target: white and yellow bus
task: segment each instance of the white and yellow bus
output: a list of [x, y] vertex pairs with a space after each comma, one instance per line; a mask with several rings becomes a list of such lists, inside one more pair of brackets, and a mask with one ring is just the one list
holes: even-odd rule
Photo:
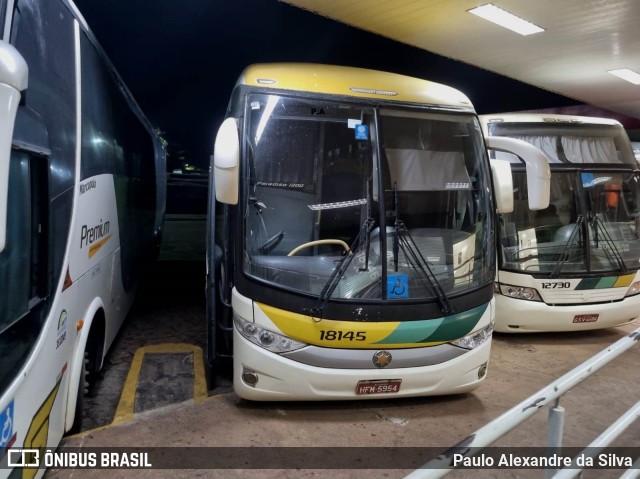
[[[267, 64], [248, 67], [241, 75], [231, 97], [227, 117], [217, 133], [212, 164], [207, 281], [208, 307], [208, 355], [211, 362], [233, 349], [233, 387], [240, 397], [255, 400], [303, 400], [352, 399], [461, 393], [478, 387], [487, 373], [494, 314], [493, 285], [495, 274], [495, 210], [508, 211], [513, 197], [508, 163], [495, 161], [493, 180], [479, 121], [468, 98], [453, 88], [406, 76], [348, 67], [304, 64]], [[532, 192], [544, 191], [547, 170], [542, 153], [522, 141], [498, 139], [493, 146], [516, 150], [531, 164]], [[546, 207], [544, 194], [532, 199], [534, 208]]]
[[627, 135], [619, 122], [602, 118], [541, 114], [498, 114], [480, 116], [486, 135], [514, 138], [528, 142], [545, 152], [551, 171], [550, 206], [542, 211], [531, 211], [526, 202], [527, 186], [523, 163], [502, 151], [495, 156], [511, 162], [515, 192], [514, 211], [500, 218], [499, 268], [496, 291], [496, 330], [502, 332], [570, 331], [611, 327], [629, 322], [640, 314], [640, 173]]
[[0, 52], [0, 477], [41, 477], [43, 468], [12, 468], [20, 456], [9, 457], [11, 449], [55, 447], [66, 432], [79, 429], [85, 383], [93, 379], [129, 308], [142, 270], [158, 250], [165, 205], [165, 154], [158, 139], [72, 2], [65, 0], [0, 0], [3, 28]]

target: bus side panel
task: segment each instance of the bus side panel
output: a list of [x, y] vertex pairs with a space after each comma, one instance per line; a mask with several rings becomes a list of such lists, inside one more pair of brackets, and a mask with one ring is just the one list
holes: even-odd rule
[[118, 212], [117, 216], [121, 238], [121, 263], [123, 283], [126, 292], [133, 291], [147, 262], [154, 259], [154, 242], [156, 235], [157, 189], [156, 180], [156, 160], [153, 137], [137, 115], [132, 110], [120, 87], [118, 78], [113, 74], [86, 35], [81, 34], [83, 92], [82, 97], [82, 160], [81, 175], [83, 179], [106, 173], [113, 173]]
[[98, 326], [95, 332], [103, 343], [103, 354], [120, 327], [133, 300], [133, 294], [127, 294], [124, 290], [119, 268], [120, 238], [113, 175], [103, 174], [82, 180], [78, 185], [79, 193], [72, 237], [72, 246], [69, 256], [69, 271], [80, 276], [71, 278], [75, 285], [63, 294], [66, 304], [77, 306], [76, 315], [71, 319], [70, 334], [74, 336], [65, 353], [69, 358], [70, 368], [69, 397], [67, 401], [66, 422], [66, 430], [73, 425], [79, 383], [85, 379], [80, 377], [86, 344], [97, 315], [101, 309], [105, 319], [104, 324], [106, 331], [102, 331], [102, 325]]
[[[105, 353], [131, 305], [133, 294], [144, 260], [153, 256], [153, 244], [157, 240], [163, 212], [158, 209], [159, 203], [164, 204], [164, 189], [160, 191], [156, 168], [164, 170], [164, 151], [155, 148], [152, 133], [134, 102], [124, 97], [125, 87], [83, 31], [79, 34], [82, 44], [82, 142], [79, 146], [83, 164], [80, 172], [76, 169], [77, 120], [74, 17], [67, 5], [59, 1], [17, 0], [11, 40], [29, 65], [29, 86], [24, 107], [43, 125], [49, 145], [21, 146], [22, 151], [14, 150], [12, 169], [21, 183], [12, 196], [15, 202], [10, 208], [21, 208], [20, 218], [34, 217], [29, 198], [30, 191], [38, 191], [30, 177], [29, 167], [42, 173], [46, 187], [43, 222], [17, 236], [25, 241], [19, 256], [27, 276], [34, 263], [45, 264], [44, 285], [35, 297], [32, 291], [26, 291], [19, 307], [13, 308], [8, 329], [0, 322], [0, 357], [16, 359], [10, 368], [2, 361], [0, 373], [0, 417], [3, 427], [0, 460], [7, 447], [34, 447], [57, 446], [64, 432], [66, 416], [73, 413], [83, 350], [94, 313], [100, 308], [104, 309], [108, 329], [105, 339]], [[45, 232], [46, 251], [35, 262], [31, 245], [40, 230]], [[25, 354], [4, 357], [3, 352], [15, 350], [19, 344]], [[21, 334], [20, 324], [30, 327], [32, 335]], [[27, 472], [26, 478], [43, 474], [43, 469]], [[34, 290], [32, 281], [26, 281], [23, 289]], [[12, 474], [11, 470], [1, 469], [0, 478]], [[3, 266], [4, 258], [0, 257], [0, 277], [4, 277]], [[20, 269], [10, 265], [11, 274]]]
[[[120, 270], [114, 270], [114, 265], [119, 268], [121, 247], [115, 187], [113, 175], [103, 174], [80, 181], [79, 187], [80, 193], [77, 206], [77, 215], [73, 235], [73, 246], [69, 260], [69, 270], [81, 276], [72, 280], [79, 279], [81, 291], [76, 301], [83, 306], [83, 315], [95, 297], [99, 298], [104, 305], [105, 312], [107, 338], [113, 338], [120, 326], [133, 300], [133, 295], [125, 292], [122, 281]], [[83, 316], [84, 323], [88, 326], [93, 318]]]
[[[34, 262], [34, 251], [29, 247], [24, 247], [27, 269], [37, 264], [44, 265], [43, 280], [39, 291], [30, 284], [24, 293], [29, 299], [24, 314], [16, 313], [14, 325], [19, 328], [19, 323], [27, 323], [35, 333], [27, 338], [4, 330], [0, 336], [0, 351], [26, 339], [29, 355], [24, 355], [12, 367], [12, 382], [1, 389], [0, 414], [7, 419], [3, 426], [10, 422], [9, 440], [2, 444], [2, 452], [9, 443], [16, 447], [42, 447], [48, 444], [57, 445], [64, 431], [64, 419], [69, 373], [68, 357], [64, 351], [72, 340], [71, 319], [79, 316], [74, 304], [66, 305], [63, 298], [56, 294], [62, 286], [65, 273], [65, 257], [72, 215], [75, 175], [76, 116], [75, 111], [74, 24], [72, 15], [62, 3], [57, 1], [19, 0], [16, 5], [10, 41], [24, 57], [29, 67], [29, 85], [25, 104], [19, 109], [27, 109], [40, 119], [46, 128], [49, 143], [50, 155], [32, 154], [26, 144], [26, 151], [15, 157], [20, 162], [28, 155], [32, 168], [44, 166], [46, 191], [43, 200], [43, 217], [27, 237], [21, 238], [25, 245], [42, 240], [46, 246]], [[34, 214], [31, 204], [15, 204], [8, 208], [26, 207], [30, 216]], [[37, 239], [38, 231], [43, 231], [47, 238]], [[4, 469], [0, 473], [2, 478], [11, 471]], [[39, 183], [31, 182], [32, 193]]]
[[12, 42], [26, 60], [29, 68], [29, 82], [27, 93], [26, 106], [39, 114], [47, 127], [51, 151], [50, 166], [49, 194], [51, 201], [51, 210], [55, 216], [51, 221], [53, 249], [50, 257], [52, 277], [51, 289], [56, 286], [61, 274], [66, 244], [69, 233], [73, 195], [69, 194], [74, 185], [75, 177], [75, 126], [76, 116], [74, 60], [73, 18], [65, 7], [59, 2], [43, 2], [36, 0], [20, 0], [14, 18], [14, 29], [12, 35]]

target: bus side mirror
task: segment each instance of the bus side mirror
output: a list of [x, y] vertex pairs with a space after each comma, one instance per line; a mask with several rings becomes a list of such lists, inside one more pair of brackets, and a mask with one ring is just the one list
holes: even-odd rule
[[238, 202], [240, 145], [236, 118], [225, 118], [216, 135], [214, 150], [214, 173], [213, 171], [216, 197], [218, 202], [235, 206]]
[[513, 180], [510, 165], [508, 161], [504, 160], [491, 159], [490, 162], [496, 201], [496, 211], [501, 214], [511, 213], [514, 207], [513, 184]]
[[548, 207], [550, 198], [550, 169], [546, 155], [540, 150], [529, 143], [522, 140], [504, 137], [485, 137], [485, 141], [488, 149], [515, 154], [525, 162], [526, 166], [528, 197], [529, 209], [534, 210], [541, 210]]
[[11, 45], [4, 41], [0, 40], [0, 252], [4, 251], [6, 242], [9, 174], [9, 165], [11, 153], [13, 133], [17, 110], [21, 96], [21, 92], [27, 88], [28, 80], [28, 66], [21, 54]]

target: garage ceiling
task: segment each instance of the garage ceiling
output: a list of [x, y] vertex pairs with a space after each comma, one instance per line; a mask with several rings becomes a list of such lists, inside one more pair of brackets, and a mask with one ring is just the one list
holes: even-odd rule
[[287, 3], [364, 30], [447, 57], [473, 65], [579, 101], [640, 119], [640, 85], [634, 85], [610, 74], [608, 70], [627, 68], [640, 73], [640, 0], [496, 0], [492, 3], [545, 29], [542, 33], [523, 36], [468, 13], [468, 10], [489, 2], [469, 0], [282, 0]]

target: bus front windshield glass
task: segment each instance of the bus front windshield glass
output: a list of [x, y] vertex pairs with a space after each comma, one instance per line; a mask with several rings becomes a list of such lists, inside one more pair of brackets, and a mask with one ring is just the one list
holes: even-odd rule
[[556, 122], [491, 122], [488, 127], [491, 136], [505, 136], [527, 141], [542, 150], [549, 161], [551, 172], [551, 194], [549, 207], [541, 211], [532, 211], [528, 209], [526, 176], [522, 162], [514, 156], [506, 153], [498, 153], [497, 157], [511, 162], [514, 181], [514, 213], [502, 216], [500, 224], [503, 268], [508, 270], [551, 275], [593, 272], [621, 272], [637, 270], [640, 266], [639, 216], [640, 186], [636, 163], [626, 134], [620, 125], [596, 124], [560, 121]]
[[538, 211], [529, 210], [527, 200], [526, 174], [523, 168], [513, 171], [515, 196], [513, 213], [502, 215], [500, 226], [504, 269], [534, 273], [547, 273], [553, 276], [562, 273], [609, 272], [636, 271], [640, 266], [640, 177], [638, 172], [592, 169], [564, 171], [552, 169], [550, 206], [546, 209]]
[[246, 155], [244, 209], [244, 271], [250, 276], [279, 288], [335, 299], [371, 300], [440, 299], [442, 295], [451, 296], [489, 284], [494, 273], [494, 261], [489, 182], [480, 128], [475, 116], [431, 112], [415, 109], [375, 108], [359, 104], [252, 93], [248, 97], [244, 139]]

